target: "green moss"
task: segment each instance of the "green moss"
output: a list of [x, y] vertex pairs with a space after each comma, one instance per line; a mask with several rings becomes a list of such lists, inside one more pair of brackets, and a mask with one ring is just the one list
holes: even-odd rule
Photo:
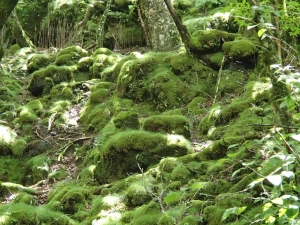
[[93, 53], [93, 57], [94, 57], [100, 54], [108, 55], [112, 55], [113, 53], [110, 49], [106, 48], [99, 48]]
[[[177, 54], [170, 57], [170, 64], [173, 72], [177, 75], [182, 75], [185, 71], [189, 70], [193, 67], [195, 58], [194, 60], [191, 56], [192, 55], [184, 54]], [[168, 58], [167, 59], [168, 61]]]
[[254, 56], [254, 55], [257, 51], [256, 46], [255, 44], [248, 40], [243, 40], [237, 40], [226, 42], [224, 43], [222, 48], [225, 54], [232, 58], [237, 59], [245, 58], [251, 56], [255, 57]]
[[62, 167], [58, 169], [50, 173], [49, 173], [48, 177], [50, 182], [54, 182], [64, 179], [62, 178], [66, 178], [68, 175], [68, 173], [64, 167]]
[[27, 103], [26, 106], [30, 109], [32, 110], [38, 115], [44, 112], [43, 104], [42, 104], [40, 100], [36, 99], [37, 100], [33, 100]]
[[238, 192], [244, 190], [253, 180], [257, 178], [257, 177], [256, 173], [252, 172], [252, 173], [245, 176], [233, 186], [231, 187], [229, 191], [232, 192]]
[[11, 147], [13, 155], [17, 157], [21, 157], [23, 154], [27, 144], [26, 140], [22, 139], [17, 139], [17, 140], [13, 142], [12, 147]]
[[166, 213], [164, 213], [160, 218], [158, 222], [158, 225], [173, 225], [174, 223], [174, 221], [172, 217]]
[[126, 223], [130, 223], [130, 221], [134, 218], [135, 214], [135, 212], [133, 211], [128, 211], [124, 213], [123, 212], [121, 219], [122, 222]]
[[63, 113], [68, 110], [71, 105], [71, 102], [66, 100], [65, 101], [61, 100], [54, 102], [49, 108], [48, 112], [47, 113], [48, 115], [52, 115], [54, 113]]
[[234, 93], [235, 95], [242, 94], [245, 90], [245, 86], [244, 86], [248, 78], [248, 75], [245, 73], [237, 71], [228, 70], [224, 70], [223, 69], [221, 78], [220, 80], [219, 89], [224, 91], [225, 93], [225, 98], [229, 98]]
[[212, 160], [219, 159], [225, 157], [228, 150], [228, 145], [221, 140], [213, 142], [210, 146], [206, 148], [201, 152], [199, 154], [200, 159], [204, 161], [205, 160]]
[[113, 122], [116, 128], [120, 129], [121, 128], [125, 129], [126, 128], [135, 129], [139, 129], [140, 126], [138, 118], [138, 114], [132, 112], [124, 111], [125, 112], [121, 112], [118, 114], [113, 118]]
[[26, 181], [25, 179], [26, 184], [34, 184], [48, 177], [50, 160], [47, 156], [40, 155], [38, 156], [33, 157], [25, 163], [25, 168], [24, 172], [27, 176], [25, 177]]
[[169, 189], [173, 191], [180, 190], [180, 189], [182, 186], [182, 182], [177, 180], [178, 181], [175, 181], [171, 182], [168, 186]]
[[56, 84], [63, 82], [70, 82], [73, 78], [73, 72], [74, 72], [76, 68], [72, 67], [64, 66], [59, 67], [57, 66], [51, 65], [47, 67], [47, 68], [36, 71], [32, 74], [32, 79], [31, 79], [29, 84], [28, 89], [34, 96], [39, 96], [43, 94], [48, 94], [50, 89], [49, 90], [49, 86], [47, 89], [47, 78], [51, 78], [51, 83]]
[[28, 123], [32, 123], [38, 120], [37, 114], [32, 109], [25, 106], [24, 106], [17, 108], [18, 115], [16, 119], [15, 120], [16, 123], [22, 123], [20, 124]]
[[29, 56], [27, 62], [27, 69], [28, 73], [32, 73], [38, 70], [46, 67], [52, 63], [53, 62], [54, 62], [56, 55], [54, 54], [33, 54]]
[[233, 41], [235, 37], [239, 36], [237, 34], [233, 34], [222, 31], [212, 29], [210, 30], [201, 30], [195, 31], [192, 35], [191, 39], [190, 44], [191, 51], [196, 52], [202, 53], [205, 52], [218, 52], [220, 51], [222, 47], [222, 43], [225, 41]]
[[172, 172], [173, 170], [177, 164], [177, 159], [173, 157], [169, 157], [165, 158], [164, 157], [161, 161], [160, 159], [159, 166], [159, 170], [162, 172]]
[[83, 211], [85, 210], [88, 203], [91, 199], [91, 194], [89, 190], [87, 188], [73, 184], [71, 184], [61, 183], [60, 185], [56, 186], [56, 188], [51, 191], [49, 197], [49, 203], [46, 205], [51, 209], [61, 211], [65, 213], [72, 214], [77, 213], [75, 212]]
[[151, 199], [151, 195], [150, 194], [146, 189], [146, 187], [141, 183], [132, 183], [128, 188], [125, 195], [125, 201], [126, 205], [133, 207], [139, 206], [145, 204]]
[[109, 95], [109, 90], [105, 89], [101, 88], [103, 89], [98, 89], [97, 91], [91, 92], [91, 94], [89, 100], [91, 104], [96, 104], [103, 103], [105, 100]]
[[198, 225], [198, 219], [197, 217], [192, 215], [187, 215], [189, 216], [186, 216], [177, 224], [182, 225], [187, 225], [185, 224], [192, 225]]
[[102, 77], [101, 76], [101, 72], [105, 70], [104, 69], [114, 64], [118, 59], [116, 56], [112, 55], [100, 54], [98, 54], [94, 56], [93, 62], [94, 62], [92, 66], [90, 67], [90, 71], [93, 76], [93, 77], [98, 78]]
[[[0, 159], [0, 180], [14, 183], [20, 183], [22, 180], [23, 176], [23, 172], [24, 168], [23, 169], [24, 163], [24, 162], [18, 159], [14, 158], [13, 158], [10, 156], [1, 156]], [[1, 189], [0, 191], [0, 197], [3, 197], [3, 195], [1, 195]]]
[[245, 87], [246, 91], [245, 96], [247, 98], [246, 100], [252, 103], [259, 104], [270, 101], [272, 95], [271, 90], [272, 90], [272, 86], [270, 78], [264, 77], [263, 77], [256, 81], [248, 82], [246, 86]]
[[87, 72], [89, 71], [91, 66], [93, 65], [93, 58], [91, 57], [85, 57], [81, 58], [78, 62], [78, 70], [80, 71]]
[[20, 51], [20, 47], [19, 44], [13, 44], [15, 45], [11, 45], [9, 49], [10, 54], [15, 55], [15, 54], [19, 49]]
[[158, 116], [153, 116], [148, 118], [144, 120], [143, 124], [143, 128], [144, 130], [153, 132], [170, 133], [177, 134], [185, 136], [187, 138], [191, 137], [190, 136], [189, 120], [184, 116], [178, 115], [166, 116], [168, 115], [156, 115]]
[[141, 207], [134, 209], [136, 210], [136, 214], [131, 223], [131, 224], [140, 225], [156, 225], [161, 215], [161, 212], [158, 203], [152, 202], [149, 203], [149, 204], [141, 206]]
[[218, 195], [215, 200], [216, 200], [216, 206], [218, 206], [225, 209], [236, 207], [241, 207], [246, 206], [250, 208], [252, 207], [252, 203], [251, 199], [250, 194], [246, 193], [223, 193], [219, 195]]
[[202, 97], [197, 97], [195, 98], [189, 103], [187, 107], [188, 109], [188, 114], [193, 115], [199, 115], [205, 112], [206, 110], [204, 104], [206, 101], [206, 99]]
[[[99, 150], [99, 156], [94, 159], [98, 162], [95, 174], [96, 178], [100, 183], [105, 182], [109, 179], [112, 180], [123, 177], [128, 173], [136, 172], [140, 171], [137, 165], [138, 163], [143, 169], [158, 162], [160, 157], [173, 156], [180, 156], [191, 152], [191, 147], [188, 141], [184, 137], [176, 135], [167, 135], [142, 131], [137, 131], [133, 130], [129, 131], [120, 132], [110, 138]], [[124, 157], [126, 157], [126, 161], [124, 161]]]
[[54, 223], [58, 225], [77, 225], [78, 223], [72, 220], [67, 216], [61, 213], [52, 211], [48, 208], [41, 206], [36, 207], [22, 203], [15, 203], [11, 204], [4, 204], [0, 206], [0, 213], [2, 216], [0, 223], [1, 225], [14, 224], [43, 224], [49, 224]]
[[189, 179], [191, 175], [191, 172], [183, 165], [179, 165], [175, 167], [171, 174], [172, 181], [173, 180], [177, 180], [182, 182], [183, 183], [187, 183], [187, 182]]
[[224, 212], [226, 210], [216, 206], [206, 206], [204, 210], [204, 218], [208, 225], [219, 225], [224, 224], [221, 220]]
[[13, 202], [16, 203], [24, 203], [28, 205], [37, 205], [37, 199], [36, 197], [29, 194], [25, 192], [20, 192], [22, 193], [19, 193], [16, 197]]
[[222, 106], [218, 104], [216, 104], [211, 107], [209, 112], [207, 114], [201, 121], [199, 125], [199, 130], [201, 134], [207, 134], [207, 133], [211, 127], [213, 127], [216, 123], [217, 119], [218, 119], [222, 109]]

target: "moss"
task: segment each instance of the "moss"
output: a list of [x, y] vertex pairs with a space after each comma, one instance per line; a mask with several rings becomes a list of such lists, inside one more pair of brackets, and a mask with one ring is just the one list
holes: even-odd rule
[[17, 108], [18, 115], [16, 119], [15, 120], [16, 123], [22, 123], [20, 124], [28, 123], [32, 123], [38, 120], [37, 114], [31, 109], [25, 106], [24, 106]]
[[5, 204], [0, 206], [0, 214], [2, 215], [2, 219], [0, 222], [1, 225], [12, 224], [18, 223], [19, 224], [37, 224], [41, 223], [48, 224], [54, 223], [58, 225], [77, 225], [78, 223], [72, 220], [67, 216], [61, 213], [53, 211], [43, 206], [39, 206], [37, 207], [29, 205], [22, 203], [14, 203], [12, 204]]
[[216, 200], [216, 204], [215, 205], [225, 209], [236, 207], [239, 207], [246, 206], [249, 208], [253, 207], [252, 206], [252, 202], [251, 199], [250, 194], [246, 193], [223, 193], [219, 195], [218, 195], [215, 200]]
[[210, 110], [204, 118], [200, 121], [199, 128], [200, 134], [207, 134], [207, 133], [211, 127], [213, 127], [216, 123], [217, 119], [218, 119], [222, 109], [222, 106], [218, 104], [214, 104], [210, 109]]
[[90, 71], [94, 78], [100, 78], [101, 76], [101, 72], [105, 70], [104, 69], [114, 64], [118, 59], [116, 56], [112, 55], [100, 54], [98, 54], [94, 56], [93, 64], [90, 68]]
[[198, 225], [198, 219], [197, 217], [192, 215], [187, 215], [189, 216], [185, 216], [178, 224], [179, 225], [187, 225], [185, 224], [194, 225]]
[[[219, 69], [221, 68], [222, 62], [224, 55], [224, 53], [220, 52], [212, 54], [209, 57], [209, 64], [212, 68]], [[223, 74], [222, 76], [224, 76]], [[220, 83], [221, 85], [221, 82]]]
[[144, 130], [153, 132], [170, 133], [177, 134], [185, 136], [187, 138], [191, 137], [190, 136], [189, 120], [184, 116], [178, 115], [166, 116], [168, 115], [156, 115], [158, 116], [153, 116], [148, 118], [144, 120], [143, 124], [143, 128]]
[[78, 62], [78, 70], [80, 71], [87, 72], [89, 71], [91, 66], [93, 65], [93, 58], [91, 57], [85, 57], [81, 58]]
[[48, 177], [50, 182], [55, 182], [63, 179], [67, 177], [68, 175], [68, 173], [64, 167], [62, 167], [58, 169], [50, 173], [49, 173]]
[[116, 128], [121, 128], [125, 129], [126, 128], [135, 129], [139, 129], [140, 126], [138, 118], [138, 114], [132, 112], [124, 111], [125, 112], [121, 112], [118, 114], [113, 118], [113, 122]]
[[107, 89], [103, 89], [104, 88], [100, 89], [96, 90], [98, 91], [91, 92], [91, 94], [89, 100], [91, 104], [96, 104], [103, 103], [105, 100], [109, 95], [109, 91]]
[[49, 198], [49, 202], [47, 205], [50, 209], [65, 212], [63, 213], [73, 214], [80, 211], [84, 211], [85, 210], [88, 203], [91, 199], [91, 194], [89, 190], [87, 188], [73, 184], [68, 184], [62, 183], [54, 188], [50, 193]]
[[42, 104], [40, 100], [36, 99], [37, 100], [33, 100], [27, 103], [26, 106], [27, 107], [32, 110], [38, 115], [39, 115], [44, 112], [43, 104]]
[[50, 160], [47, 156], [40, 155], [38, 156], [33, 157], [25, 163], [24, 173], [28, 176], [25, 177], [25, 179], [26, 184], [34, 184], [48, 177]]
[[212, 160], [219, 159], [225, 157], [228, 150], [227, 148], [228, 146], [224, 141], [221, 140], [213, 142], [213, 144], [206, 148], [201, 152], [199, 154], [200, 159], [204, 161], [205, 160]]
[[9, 153], [10, 153], [11, 147], [11, 146], [16, 139], [17, 138], [17, 134], [9, 127], [8, 126], [0, 125], [0, 155], [5, 155]]
[[168, 186], [169, 189], [173, 191], [180, 190], [180, 189], [182, 186], [182, 182], [177, 180], [178, 181], [175, 181], [171, 182]]
[[152, 202], [149, 203], [149, 204], [141, 206], [141, 207], [134, 209], [136, 210], [136, 214], [131, 223], [131, 224], [140, 225], [156, 225], [161, 215], [161, 212], [158, 203]]
[[210, 30], [199, 30], [194, 32], [191, 37], [190, 46], [192, 52], [200, 53], [207, 52], [217, 52], [221, 50], [222, 48], [222, 43], [225, 41], [233, 41], [235, 37], [239, 36], [237, 34], [233, 34], [222, 31], [212, 29]]
[[216, 206], [206, 206], [204, 210], [204, 218], [208, 225], [220, 225], [225, 223], [221, 222], [222, 217], [225, 211], [226, 210]]
[[248, 82], [246, 86], [245, 87], [246, 90], [245, 95], [246, 101], [257, 104], [261, 104], [265, 102], [269, 102], [271, 98], [272, 94], [272, 92], [271, 94], [272, 86], [270, 78], [264, 77], [263, 77], [256, 81]]
[[61, 100], [54, 102], [49, 108], [48, 112], [47, 113], [48, 115], [52, 115], [54, 113], [63, 113], [68, 110], [71, 105], [71, 102], [66, 100], [65, 101]]
[[[137, 164], [139, 164], [143, 169], [158, 162], [160, 157], [164, 157], [172, 155], [174, 157], [186, 154], [191, 152], [191, 147], [188, 141], [184, 137], [176, 135], [167, 135], [142, 131], [137, 131], [133, 130], [129, 131], [120, 132], [110, 138], [99, 150], [99, 156], [94, 159], [98, 162], [95, 174], [96, 178], [100, 183], [105, 182], [109, 179], [111, 180], [124, 177], [128, 173], [134, 173], [139, 171]], [[124, 157], [126, 157], [126, 161], [124, 161]]]
[[191, 115], [199, 115], [205, 112], [206, 110], [204, 104], [206, 101], [206, 99], [202, 97], [197, 97], [195, 98], [189, 103], [187, 107], [188, 111], [188, 114]]
[[16, 203], [24, 203], [28, 205], [37, 205], [37, 199], [36, 197], [24, 192], [20, 192], [22, 193], [19, 193], [16, 197], [13, 202]]
[[175, 54], [177, 55], [173, 55], [170, 59], [170, 64], [173, 72], [177, 75], [182, 75], [185, 71], [189, 70], [193, 67], [194, 63], [193, 61], [195, 60], [190, 55], [186, 54]]
[[47, 79], [45, 78], [51, 78], [51, 80], [53, 84], [57, 84], [65, 81], [66, 82], [70, 82], [73, 78], [73, 73], [76, 68], [72, 67], [64, 66], [60, 67], [52, 65], [51, 65], [47, 67], [47, 68], [36, 71], [32, 74], [32, 79], [31, 79], [29, 84], [28, 89], [34, 96], [40, 96], [43, 94], [48, 94], [49, 88], [49, 86], [47, 89]]
[[135, 212], [133, 211], [128, 211], [126, 212], [125, 212], [122, 214], [121, 221], [125, 223], [130, 223], [130, 221], [134, 218], [135, 214]]
[[177, 180], [182, 182], [183, 183], [187, 183], [187, 182], [189, 179], [191, 175], [191, 172], [183, 165], [179, 165], [175, 167], [171, 174], [172, 181], [173, 180]]
[[166, 213], [164, 213], [160, 218], [158, 222], [158, 225], [173, 225], [174, 223], [174, 221], [172, 217]]
[[[23, 173], [24, 167], [23, 169], [24, 163], [25, 162], [18, 160], [20, 159], [13, 158], [10, 156], [1, 156], [0, 159], [0, 180], [14, 183], [21, 183], [23, 177]], [[0, 194], [0, 198], [4, 196]], [[0, 192], [1, 194], [1, 190]]]
[[125, 201], [126, 205], [133, 207], [139, 206], [147, 203], [151, 198], [151, 196], [143, 185], [144, 184], [138, 183], [132, 183], [128, 188], [125, 195]]
[[175, 167], [177, 164], [177, 159], [173, 157], [166, 157], [168, 158], [164, 158], [160, 160], [159, 165], [159, 170], [162, 172], [172, 172]]
[[23, 154], [26, 147], [27, 143], [25, 139], [17, 139], [17, 140], [13, 142], [12, 147], [11, 147], [13, 155], [17, 157], [21, 157]]
[[98, 48], [93, 54], [94, 57], [100, 54], [111, 55], [114, 53], [109, 49], [107, 48]]
[[225, 54], [235, 59], [240, 59], [252, 56], [254, 57], [254, 55], [257, 51], [256, 46], [255, 44], [248, 40], [243, 40], [237, 40], [226, 42], [224, 43], [222, 48]]
[[248, 75], [245, 73], [237, 71], [227, 70], [223, 70], [222, 75], [220, 81], [219, 89], [224, 91], [225, 93], [225, 98], [230, 98], [233, 93], [236, 95], [242, 94], [245, 90], [245, 84], [248, 79]]
[[13, 44], [15, 45], [11, 45], [9, 49], [10, 54], [15, 55], [18, 50], [20, 50], [20, 48], [19, 44]]
[[27, 69], [28, 73], [32, 73], [38, 70], [46, 67], [52, 63], [53, 62], [54, 62], [56, 55], [54, 54], [33, 54], [29, 56], [27, 62]]
[[253, 180], [257, 178], [257, 177], [256, 173], [253, 172], [249, 174], [244, 176], [244, 177], [229, 189], [230, 192], [238, 192], [244, 190]]
[[67, 83], [65, 82], [54, 86], [51, 90], [49, 94], [45, 96], [44, 100], [48, 102], [53, 101], [61, 100], [65, 101], [66, 100], [70, 100], [74, 98], [74, 95], [70, 85]]

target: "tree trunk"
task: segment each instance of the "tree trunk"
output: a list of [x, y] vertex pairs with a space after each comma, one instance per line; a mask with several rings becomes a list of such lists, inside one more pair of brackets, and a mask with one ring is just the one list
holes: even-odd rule
[[173, 19], [181, 37], [182, 41], [184, 44], [186, 49], [189, 51], [190, 34], [189, 33], [187, 29], [182, 23], [181, 17], [178, 15], [174, 9], [172, 4], [170, 0], [164, 0], [165, 3]]
[[137, 5], [139, 8], [141, 16], [140, 21], [143, 25], [143, 29], [148, 33], [144, 35], [147, 37], [152, 50], [157, 51], [170, 51], [176, 49], [181, 43], [180, 39], [180, 35], [174, 22], [164, 1], [165, 0], [138, 0]]
[[[18, 0], [0, 0], [0, 31], [1, 31], [6, 21], [13, 10], [18, 2]], [[2, 47], [2, 43], [0, 43], [1, 44], [0, 49], [0, 61], [3, 56], [4, 54]]]

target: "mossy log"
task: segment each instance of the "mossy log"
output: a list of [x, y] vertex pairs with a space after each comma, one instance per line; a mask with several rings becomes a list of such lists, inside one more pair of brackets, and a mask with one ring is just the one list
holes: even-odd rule
[[7, 189], [9, 191], [14, 193], [25, 192], [29, 194], [37, 194], [37, 192], [34, 188], [28, 187], [22, 186], [24, 185], [8, 182], [1, 182], [0, 180], [0, 187], [3, 188]]

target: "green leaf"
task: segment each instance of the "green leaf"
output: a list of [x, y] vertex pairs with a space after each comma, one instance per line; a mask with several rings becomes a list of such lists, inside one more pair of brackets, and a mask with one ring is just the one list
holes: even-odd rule
[[260, 29], [258, 32], [258, 37], [260, 37], [268, 30], [266, 29]]
[[281, 175], [270, 175], [266, 177], [268, 181], [274, 185], [274, 186], [278, 186], [282, 183], [282, 179]]
[[287, 209], [285, 215], [290, 218], [294, 218], [298, 215], [299, 211], [299, 207], [296, 205], [294, 205], [290, 204]]
[[238, 207], [232, 207], [234, 208], [230, 208], [225, 211], [222, 217], [222, 220], [220, 221], [223, 221], [227, 219], [230, 214], [236, 214], [237, 208]]
[[239, 144], [231, 144], [233, 145], [229, 145], [228, 148], [229, 149], [234, 148], [239, 146]]
[[232, 174], [231, 178], [232, 178], [241, 171], [245, 169], [246, 168], [242, 168], [235, 170]]
[[264, 212], [268, 210], [272, 207], [272, 203], [268, 202], [270, 203], [266, 203], [263, 207], [263, 210]]
[[204, 187], [204, 186], [203, 182], [196, 182], [192, 184], [190, 188], [193, 189], [200, 189]]
[[242, 206], [244, 207], [239, 207], [236, 212], [237, 215], [239, 215], [245, 211], [247, 207], [248, 206]]
[[272, 203], [274, 203], [280, 205], [284, 204], [283, 203], [283, 200], [280, 198], [276, 198], [272, 200], [271, 199]]
[[181, 195], [180, 193], [176, 192], [172, 192], [170, 193], [164, 198], [164, 202], [167, 203], [171, 203], [175, 202], [180, 199]]

